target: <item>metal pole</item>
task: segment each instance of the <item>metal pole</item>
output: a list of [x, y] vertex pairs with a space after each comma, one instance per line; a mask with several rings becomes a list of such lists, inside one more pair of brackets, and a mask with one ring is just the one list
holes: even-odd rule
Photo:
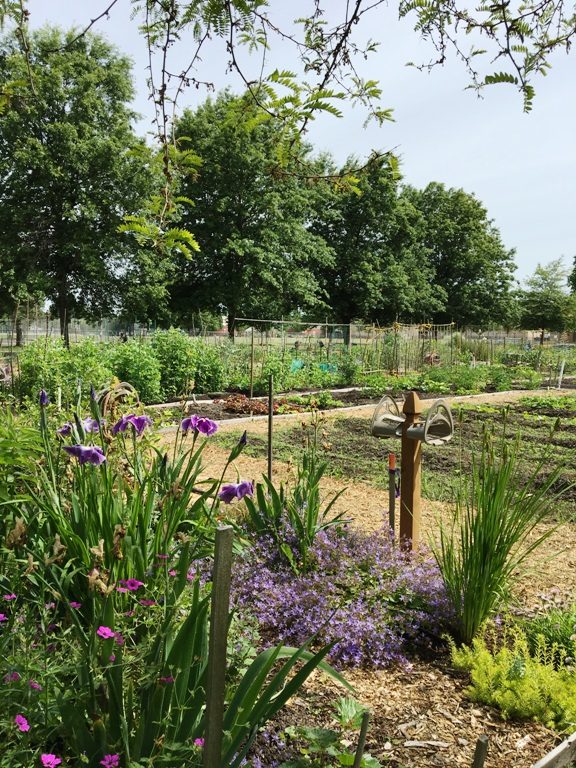
[[220, 768], [222, 748], [226, 666], [227, 658], [227, 640], [229, 620], [229, 603], [232, 557], [233, 530], [231, 526], [220, 526], [216, 532], [215, 554], [211, 603], [210, 630], [208, 657], [205, 727], [205, 739], [203, 755], [203, 768]]
[[273, 442], [273, 408], [274, 404], [273, 387], [273, 376], [271, 373], [269, 376], [268, 401], [268, 454], [267, 475], [269, 480], [272, 481]]

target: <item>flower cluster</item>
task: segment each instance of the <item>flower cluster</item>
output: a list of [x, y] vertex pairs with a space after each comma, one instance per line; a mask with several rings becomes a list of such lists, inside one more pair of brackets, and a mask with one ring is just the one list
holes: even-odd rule
[[[257, 542], [253, 550], [237, 561], [233, 576], [234, 601], [240, 614], [254, 616], [258, 622], [262, 638], [271, 645], [281, 641], [289, 645], [301, 645], [316, 633], [320, 644], [336, 643], [328, 657], [339, 666], [382, 668], [406, 660], [407, 651], [436, 641], [448, 621], [449, 609], [439, 573], [433, 562], [413, 557], [394, 548], [386, 533], [368, 536], [345, 529], [330, 528], [318, 535], [310, 553], [311, 567], [308, 572], [295, 576], [269, 540], [264, 538]], [[297, 553], [294, 541], [287, 543]]]

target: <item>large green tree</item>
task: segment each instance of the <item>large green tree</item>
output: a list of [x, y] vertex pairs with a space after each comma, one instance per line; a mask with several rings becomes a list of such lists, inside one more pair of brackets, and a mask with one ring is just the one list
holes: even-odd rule
[[122, 281], [134, 244], [117, 230], [125, 214], [138, 210], [143, 195], [150, 193], [150, 155], [132, 130], [133, 114], [128, 106], [133, 94], [129, 61], [98, 36], [88, 35], [78, 37], [48, 27], [32, 36], [26, 54], [7, 37], [0, 44], [0, 88], [12, 88], [10, 107], [0, 115], [0, 257], [2, 289], [0, 299], [16, 301], [30, 294], [43, 295], [51, 304], [65, 338], [71, 317], [98, 317], [119, 307]]
[[568, 316], [571, 315], [572, 306], [566, 285], [566, 279], [567, 273], [561, 258], [544, 265], [538, 265], [533, 275], [527, 279], [525, 288], [520, 295], [520, 304], [522, 312], [522, 327], [540, 331], [540, 343], [543, 344], [546, 330], [551, 331], [562, 331], [566, 328]]
[[301, 176], [308, 173], [307, 149], [301, 145], [292, 147], [291, 159], [281, 166], [277, 153], [277, 126], [273, 120], [264, 119], [249, 99], [222, 93], [215, 99], [209, 100], [195, 111], [186, 111], [178, 122], [176, 132], [180, 146], [191, 146], [200, 157], [203, 165], [183, 180], [182, 192], [191, 202], [181, 221], [196, 237], [201, 251], [191, 260], [183, 261], [172, 290], [174, 312], [183, 320], [196, 308], [227, 313], [230, 335], [238, 317], [261, 318], [278, 317], [296, 309], [307, 310], [323, 302], [320, 286], [315, 276], [317, 266], [330, 261], [331, 255], [323, 240], [309, 231], [306, 225], [311, 211], [311, 187]]
[[407, 186], [401, 196], [408, 201], [423, 215], [423, 226], [421, 230], [422, 244], [426, 248], [428, 264], [433, 268], [435, 284], [446, 293], [445, 307], [434, 313], [434, 321], [438, 323], [455, 322], [463, 326], [486, 327], [490, 325], [509, 325], [514, 301], [511, 292], [514, 270], [514, 251], [505, 248], [498, 230], [488, 216], [486, 209], [474, 196], [459, 189], [447, 189], [443, 184], [432, 182], [423, 191]]
[[[421, 228], [421, 216], [410, 202], [398, 197], [399, 181], [397, 162], [393, 156], [374, 158], [363, 171], [354, 187], [342, 189], [325, 184], [321, 187], [311, 228], [325, 240], [334, 253], [334, 260], [321, 272], [331, 315], [336, 322], [348, 324], [356, 320], [385, 324], [398, 320], [423, 320], [442, 308], [444, 294], [431, 286], [435, 273], [426, 260], [426, 250], [418, 235]], [[352, 159], [339, 173], [328, 160], [323, 173], [345, 177], [356, 164]]]

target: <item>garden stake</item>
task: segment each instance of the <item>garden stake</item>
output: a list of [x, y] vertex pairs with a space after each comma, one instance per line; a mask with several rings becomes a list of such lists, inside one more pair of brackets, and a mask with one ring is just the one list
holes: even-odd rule
[[360, 768], [362, 761], [366, 739], [369, 721], [370, 714], [367, 710], [363, 713], [357, 748], [353, 765], [353, 768]]
[[397, 472], [396, 465], [396, 454], [391, 452], [388, 456], [389, 482], [389, 511], [388, 524], [393, 538], [395, 531], [395, 510], [396, 488], [396, 476]]
[[[254, 399], [253, 398], [253, 392], [254, 370], [254, 328], [252, 325], [251, 332], [251, 346], [250, 369], [250, 400]], [[252, 411], [250, 415], [252, 416]]]
[[473, 762], [472, 764], [472, 768], [483, 768], [486, 758], [488, 750], [488, 738], [486, 734], [481, 734], [478, 738], [476, 745]]
[[416, 392], [411, 392], [407, 395], [403, 410], [405, 417], [402, 427], [401, 450], [402, 463], [400, 507], [399, 537], [402, 545], [414, 549], [418, 547], [420, 536], [421, 512], [421, 465], [422, 445], [420, 440], [411, 439], [407, 434], [408, 428], [419, 421], [422, 410], [422, 404]]
[[269, 374], [268, 403], [268, 466], [267, 464], [268, 479], [272, 481], [272, 461], [273, 439], [273, 374]]
[[229, 622], [229, 603], [232, 557], [233, 530], [231, 526], [220, 526], [216, 532], [215, 552], [213, 576], [208, 657], [205, 727], [205, 739], [203, 757], [203, 768], [220, 768], [222, 751], [226, 664], [227, 658], [227, 638]]

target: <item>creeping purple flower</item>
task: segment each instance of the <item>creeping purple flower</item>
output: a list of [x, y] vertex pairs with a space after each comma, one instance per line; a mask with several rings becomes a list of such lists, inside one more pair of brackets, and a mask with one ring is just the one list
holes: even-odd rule
[[106, 754], [99, 764], [103, 766], [103, 768], [118, 768], [120, 759], [120, 755], [116, 754]]
[[218, 495], [219, 498], [226, 503], [230, 503], [235, 499], [241, 499], [248, 495], [248, 496], [252, 496], [254, 492], [253, 483], [249, 481], [241, 481], [240, 483], [223, 485]]
[[82, 465], [88, 463], [96, 465], [100, 465], [107, 460], [101, 448], [94, 446], [72, 445], [74, 446], [64, 446], [64, 450], [71, 455], [78, 459], [79, 463]]
[[129, 426], [132, 426], [139, 437], [142, 433], [147, 425], [152, 425], [152, 421], [147, 415], [139, 415], [131, 414], [122, 416], [117, 423], [113, 426], [111, 431], [115, 436], [119, 432], [125, 432]]
[[30, 726], [26, 718], [21, 714], [17, 714], [14, 719], [15, 724], [19, 731], [26, 732], [30, 730]]
[[70, 422], [66, 422], [66, 423], [56, 430], [57, 434], [63, 437], [66, 437], [71, 435], [72, 429], [72, 425]]
[[99, 637], [103, 639], [107, 639], [114, 638], [116, 634], [113, 630], [106, 626], [100, 625], [96, 633]]
[[43, 389], [42, 388], [39, 394], [39, 403], [41, 407], [44, 407], [48, 405], [50, 401], [47, 392]]

